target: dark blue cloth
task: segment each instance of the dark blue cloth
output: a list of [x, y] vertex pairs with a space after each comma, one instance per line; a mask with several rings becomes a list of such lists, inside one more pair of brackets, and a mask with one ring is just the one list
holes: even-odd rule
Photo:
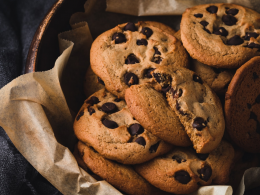
[[[51, 7], [57, 0], [0, 0], [0, 77], [0, 86], [1, 88], [19, 75], [23, 74], [25, 66], [27, 54], [32, 40], [38, 26], [45, 15]], [[0, 195], [60, 195], [61, 193], [55, 188], [32, 167], [23, 156], [19, 153], [10, 140], [4, 130], [0, 127]]]

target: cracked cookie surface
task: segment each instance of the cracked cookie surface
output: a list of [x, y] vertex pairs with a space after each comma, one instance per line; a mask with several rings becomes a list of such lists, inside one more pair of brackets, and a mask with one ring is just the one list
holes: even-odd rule
[[130, 112], [124, 100], [119, 99], [104, 89], [102, 89], [95, 93], [87, 99], [81, 108], [74, 122], [74, 130], [75, 134], [79, 140], [90, 145], [104, 157], [125, 164], [135, 164], [147, 161], [170, 150], [173, 146], [165, 142], [152, 134], [142, 127]]
[[[129, 23], [122, 24], [102, 34], [93, 42], [90, 53], [90, 60], [91, 66], [95, 74], [103, 80], [108, 91], [121, 98], [124, 98], [125, 91], [129, 86], [144, 83], [151, 82], [151, 77], [150, 72], [155, 68], [162, 66], [168, 66], [168, 65], [188, 67], [188, 56], [180, 41], [175, 38], [172, 34], [168, 34], [166, 28], [159, 29], [158, 26], [150, 22], [138, 22], [137, 24]], [[161, 26], [165, 26], [162, 23]]]
[[248, 152], [255, 153], [260, 153], [260, 57], [254, 57], [238, 69], [231, 82], [226, 93], [225, 98], [225, 109], [226, 129], [232, 140], [240, 147], [244, 150]]
[[260, 14], [248, 8], [233, 4], [226, 4], [223, 3], [219, 4], [209, 4], [201, 5], [190, 8], [187, 9], [183, 14], [181, 22], [181, 39], [185, 48], [186, 48], [191, 57], [205, 64], [218, 68], [237, 68], [253, 57], [260, 55]]

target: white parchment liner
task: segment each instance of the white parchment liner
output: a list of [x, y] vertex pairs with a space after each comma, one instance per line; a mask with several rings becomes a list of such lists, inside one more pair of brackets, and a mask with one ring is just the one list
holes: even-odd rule
[[[78, 92], [74, 87], [77, 83], [76, 75], [69, 75], [70, 69], [76, 69], [80, 72], [85, 69], [81, 67], [86, 65], [86, 60], [88, 60], [89, 50], [92, 42], [92, 38], [87, 23], [82, 22], [90, 10], [94, 0], [89, 0], [85, 5], [85, 13], [78, 13], [73, 15], [70, 22], [73, 30], [59, 34], [59, 45], [62, 53], [56, 61], [54, 68], [48, 71], [31, 73], [21, 76], [15, 79], [0, 90], [0, 124], [5, 130], [13, 143], [20, 152], [32, 165], [37, 171], [41, 174], [61, 192], [66, 195], [82, 194], [89, 195], [115, 195], [122, 194], [105, 181], [97, 181], [86, 172], [79, 167], [71, 152], [76, 141], [73, 131], [73, 117], [76, 113], [73, 101]], [[141, 7], [139, 10], [146, 10], [144, 13], [159, 15], [163, 14], [161, 7], [157, 11], [152, 5], [158, 5], [152, 1], [141, 1], [135, 0], [121, 2], [113, 0], [107, 0], [109, 11], [114, 11], [109, 8], [113, 7], [119, 10], [123, 10], [124, 6], [128, 3]], [[246, 171], [236, 194], [243, 195], [245, 188], [252, 188], [260, 185], [260, 168], [252, 168]], [[201, 188], [196, 192], [191, 195], [232, 195], [232, 190], [231, 186], [207, 186]], [[183, 10], [184, 8], [178, 9], [179, 2], [186, 6], [193, 6], [194, 1], [176, 1], [160, 1], [160, 5], [165, 2], [175, 4], [175, 10]], [[171, 11], [171, 14], [180, 14], [180, 12]], [[140, 12], [132, 12], [136, 15], [140, 15]], [[164, 14], [170, 13], [166, 8]], [[149, 8], [144, 8], [146, 3]], [[147, 10], [152, 10], [152, 12], [147, 12]], [[206, 1], [197, 1], [200, 2], [208, 2]], [[113, 3], [117, 4], [116, 8]], [[65, 71], [63, 70], [67, 64]], [[70, 90], [74, 90], [72, 94]]]

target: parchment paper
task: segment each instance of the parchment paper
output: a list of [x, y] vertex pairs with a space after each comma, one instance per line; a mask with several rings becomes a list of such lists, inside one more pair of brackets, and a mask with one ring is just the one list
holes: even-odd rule
[[[122, 194], [105, 181], [97, 181], [82, 169], [78, 165], [71, 152], [76, 141], [72, 126], [74, 117], [82, 103], [84, 97], [83, 93], [80, 89], [82, 79], [89, 64], [89, 51], [92, 40], [88, 25], [84, 20], [88, 18], [92, 7], [96, 1], [88, 0], [85, 6], [86, 13], [77, 13], [72, 16], [70, 22], [73, 30], [59, 34], [59, 45], [62, 53], [56, 62], [54, 68], [48, 71], [31, 73], [21, 76], [15, 79], [0, 90], [0, 124], [5, 130], [16, 147], [27, 160], [31, 163], [33, 167], [57, 188], [62, 193], [66, 195], [82, 194], [89, 195], [117, 195]], [[242, 195], [245, 188], [259, 185], [255, 180], [260, 181], [259, 168], [248, 169], [236, 194]], [[232, 190], [231, 186], [207, 186], [201, 188], [191, 195], [232, 195]], [[132, 1], [124, 1], [122, 6], [126, 6], [126, 2], [134, 2]], [[108, 0], [108, 4], [112, 2], [114, 1]], [[161, 14], [161, 6], [159, 10]], [[152, 9], [155, 15], [155, 10]]]

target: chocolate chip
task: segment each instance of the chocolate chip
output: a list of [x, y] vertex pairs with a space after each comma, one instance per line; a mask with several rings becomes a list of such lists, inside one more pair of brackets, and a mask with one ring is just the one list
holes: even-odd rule
[[89, 114], [91, 115], [96, 112], [95, 111], [93, 108], [89, 107], [88, 110]]
[[160, 83], [162, 82], [161, 78], [161, 74], [159, 73], [153, 73], [153, 76], [159, 84]]
[[251, 109], [252, 105], [248, 103], [247, 104], [248, 109]]
[[129, 133], [133, 136], [134, 135], [142, 134], [144, 131], [144, 129], [140, 124], [136, 123], [131, 125], [130, 126], [128, 129]]
[[95, 96], [91, 96], [91, 98], [85, 102], [87, 103], [91, 105], [92, 105], [96, 104], [100, 102], [98, 98]]
[[154, 57], [154, 62], [157, 64], [161, 64], [159, 63], [163, 60], [162, 59], [161, 57], [156, 57], [155, 59]]
[[207, 126], [207, 121], [206, 121], [202, 118], [201, 117], [197, 117], [196, 119], [195, 117], [193, 124], [192, 123], [193, 128], [195, 128], [200, 131]]
[[244, 38], [246, 40], [250, 40], [250, 37], [252, 37], [256, 38], [260, 35], [258, 33], [252, 32], [247, 32]]
[[226, 14], [236, 15], [239, 11], [240, 10], [236, 9], [232, 8], [234, 9], [230, 9], [226, 11]]
[[104, 103], [101, 108], [103, 112], [108, 113], [113, 113], [118, 111], [118, 110], [117, 106], [113, 103], [109, 102], [105, 103]]
[[137, 40], [136, 44], [139, 45], [143, 45], [147, 46], [148, 43], [146, 39], [139, 39], [141, 40]]
[[103, 85], [105, 85], [104, 81], [99, 77], [96, 78], [98, 78], [98, 82]]
[[158, 49], [157, 47], [153, 47], [154, 51], [155, 49], [155, 54], [161, 55], [161, 53]]
[[206, 27], [209, 23], [206, 21], [201, 21], [200, 24], [204, 27]]
[[118, 126], [119, 125], [115, 122], [111, 120], [107, 119], [103, 119], [102, 122], [102, 124], [108, 128], [113, 129], [117, 128]]
[[230, 15], [223, 15], [222, 18], [222, 20], [226, 25], [231, 26], [236, 24], [237, 20], [234, 16]]
[[148, 78], [152, 78], [151, 72], [156, 69], [154, 68], [148, 68], [150, 69], [146, 69], [144, 75], [144, 76]]
[[256, 44], [253, 42], [249, 44], [248, 47], [249, 48], [256, 48], [260, 49], [260, 45], [258, 44]]
[[210, 153], [206, 154], [203, 154], [197, 153], [197, 157], [201, 160], [206, 160], [208, 158], [209, 154]]
[[118, 98], [117, 98], [113, 100], [116, 102], [120, 102], [122, 100]]
[[160, 142], [159, 140], [156, 144], [152, 145], [149, 149], [150, 153], [152, 153], [156, 152], [160, 143]]
[[259, 77], [256, 72], [253, 72], [253, 79], [255, 80], [259, 78]]
[[134, 73], [128, 72], [130, 73], [126, 73], [124, 77], [124, 79], [125, 83], [129, 86], [134, 85], [139, 83], [139, 79]]
[[191, 178], [188, 172], [187, 172], [183, 170], [179, 171], [177, 171], [174, 176], [175, 180], [176, 180], [181, 183], [184, 184], [186, 184], [190, 182]]
[[200, 178], [205, 181], [207, 182], [210, 178], [212, 174], [212, 170], [210, 166], [209, 165], [205, 165], [204, 167], [196, 171], [200, 174]]
[[132, 64], [139, 63], [139, 61], [134, 54], [130, 54], [125, 61], [125, 64]]
[[228, 31], [223, 27], [219, 27], [218, 29], [213, 32], [214, 34], [224, 36], [226, 37], [228, 35]]
[[112, 40], [115, 40], [115, 44], [119, 44], [127, 41], [126, 40], [126, 39], [124, 34], [122, 33], [115, 33], [114, 35], [113, 33]]
[[203, 16], [203, 14], [197, 13], [199, 14], [195, 14], [193, 15], [197, 18], [202, 18]]
[[197, 75], [195, 74], [194, 73], [193, 78], [194, 81], [199, 83], [202, 84], [203, 83], [202, 79]]
[[255, 102], [255, 103], [259, 104], [260, 102], [260, 94], [256, 97]]
[[128, 22], [126, 26], [124, 28], [125, 31], [129, 30], [130, 31], [135, 32], [133, 31], [137, 31], [137, 29], [134, 23], [130, 22]]
[[84, 115], [84, 111], [83, 110], [81, 111], [80, 112], [76, 118], [77, 122], [81, 117], [82, 116]]
[[174, 155], [172, 158], [175, 162], [175, 160], [179, 163], [186, 162], [186, 159], [185, 159], [178, 155]]
[[227, 45], [239, 45], [243, 43], [245, 41], [241, 38], [240, 37], [239, 35], [236, 35], [234, 36], [228, 40], [227, 41]]
[[143, 146], [147, 145], [146, 144], [146, 142], [144, 138], [143, 137], [139, 137], [134, 141], [137, 143]]
[[142, 34], [146, 35], [147, 40], [153, 33], [153, 32], [150, 28], [146, 27], [143, 27], [141, 31]]
[[215, 6], [211, 6], [205, 9], [207, 10], [207, 11], [213, 14], [213, 13], [217, 13], [218, 9], [219, 8]]
[[166, 94], [171, 88], [171, 87], [172, 86], [168, 85], [161, 88], [161, 90], [162, 92]]
[[253, 112], [251, 110], [249, 119], [253, 119], [253, 120], [257, 121], [257, 115]]

